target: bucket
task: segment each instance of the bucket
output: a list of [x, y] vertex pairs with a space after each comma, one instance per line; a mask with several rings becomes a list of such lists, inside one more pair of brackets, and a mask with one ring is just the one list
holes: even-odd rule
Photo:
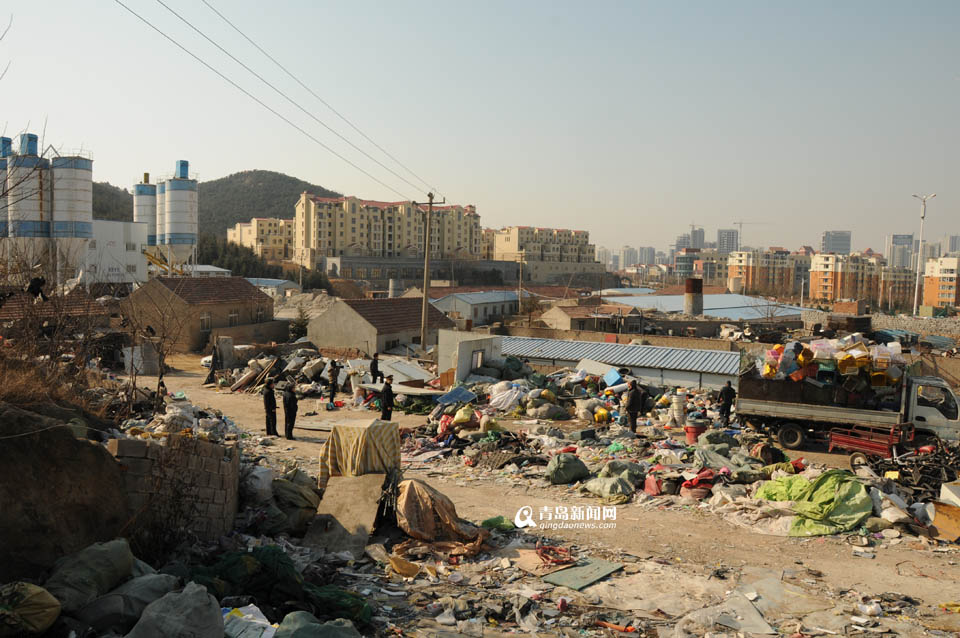
[[691, 426], [686, 426], [684, 429], [686, 436], [686, 443], [689, 445], [697, 445], [698, 437], [706, 431], [707, 427], [703, 425], [693, 425]]

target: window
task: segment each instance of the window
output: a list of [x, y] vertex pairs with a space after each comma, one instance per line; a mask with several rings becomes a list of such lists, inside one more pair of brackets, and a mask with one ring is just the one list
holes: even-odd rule
[[127, 273], [136, 274], [137, 272], [137, 268], [136, 264], [127, 264], [126, 267], [126, 271]]
[[256, 323], [260, 323], [264, 322], [265, 318], [265, 308], [262, 306], [258, 306], [256, 312]]
[[199, 324], [200, 322], [200, 330], [203, 335], [209, 336], [209, 334], [212, 330], [212, 322], [211, 317], [209, 313], [203, 313], [200, 317]]
[[97, 272], [97, 265], [93, 264], [92, 264], [88, 266], [87, 270], [92, 274], [96, 274]]
[[949, 420], [956, 420], [958, 417], [958, 408], [952, 393], [948, 390], [944, 388], [925, 386], [918, 386], [917, 391], [917, 405], [936, 408], [943, 416]]
[[239, 325], [239, 310], [234, 309], [229, 312], [228, 319], [228, 324], [230, 327]]
[[132, 242], [126, 242], [126, 251], [128, 252], [132, 252], [136, 251], [136, 244]]
[[96, 240], [91, 238], [88, 242], [88, 249], [91, 250], [96, 250]]

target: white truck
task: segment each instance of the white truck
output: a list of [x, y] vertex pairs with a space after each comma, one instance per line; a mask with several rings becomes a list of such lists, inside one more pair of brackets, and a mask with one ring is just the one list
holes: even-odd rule
[[800, 449], [812, 438], [824, 438], [831, 428], [848, 428], [854, 426], [875, 426], [888, 427], [909, 423], [914, 426], [917, 441], [934, 436], [950, 441], [960, 440], [960, 416], [957, 399], [949, 384], [939, 377], [927, 376], [906, 376], [897, 391], [899, 398], [892, 396], [894, 406], [886, 409], [863, 409], [824, 404], [822, 388], [809, 389], [803, 381], [762, 379], [753, 367], [740, 374], [736, 410], [737, 416], [742, 423], [768, 429], [775, 433], [780, 444], [787, 449]]

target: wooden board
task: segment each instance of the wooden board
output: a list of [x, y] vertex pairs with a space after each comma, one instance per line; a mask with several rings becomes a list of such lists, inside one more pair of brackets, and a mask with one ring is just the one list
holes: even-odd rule
[[318, 514], [309, 528], [303, 540], [305, 546], [322, 548], [330, 552], [350, 551], [356, 559], [362, 557], [375, 523], [385, 474], [369, 474], [357, 477], [330, 477], [318, 510]]
[[588, 558], [576, 566], [554, 573], [550, 574], [543, 578], [544, 582], [555, 585], [567, 587], [578, 591], [591, 584], [621, 569], [623, 565], [618, 563], [614, 563], [600, 559]]
[[934, 501], [935, 513], [934, 520], [931, 531], [933, 537], [942, 540], [953, 542], [960, 538], [960, 507], [941, 501]]

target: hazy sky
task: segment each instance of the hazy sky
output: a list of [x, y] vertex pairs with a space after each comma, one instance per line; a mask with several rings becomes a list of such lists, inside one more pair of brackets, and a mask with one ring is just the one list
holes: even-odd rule
[[[341, 2], [208, 0], [327, 101], [454, 202], [476, 204], [486, 226], [523, 224], [587, 229], [597, 245], [667, 245], [692, 222], [706, 227], [708, 240], [737, 219], [769, 222], [743, 228], [749, 245], [817, 245], [823, 229], [852, 229], [854, 248], [882, 250], [885, 233], [918, 232], [919, 218], [914, 192], [938, 192], [928, 209], [927, 238], [960, 232], [957, 142], [960, 93], [960, 2], [939, 2], [507, 2]], [[0, 122], [8, 135], [46, 127], [46, 142], [67, 150], [82, 147], [93, 153], [95, 179], [129, 187], [144, 172], [171, 173], [176, 159], [188, 159], [202, 181], [253, 168], [280, 171], [348, 194], [390, 200], [401, 198], [331, 155], [194, 61], [111, 0], [0, 2], [2, 21], [12, 12], [14, 25], [0, 47], [0, 67], [12, 61], [1, 88]], [[410, 198], [424, 197], [343, 143], [220, 53], [153, 0], [123, 1], [299, 125]], [[373, 154], [379, 153], [248, 44], [198, 0], [164, 0], [318, 117]]]

